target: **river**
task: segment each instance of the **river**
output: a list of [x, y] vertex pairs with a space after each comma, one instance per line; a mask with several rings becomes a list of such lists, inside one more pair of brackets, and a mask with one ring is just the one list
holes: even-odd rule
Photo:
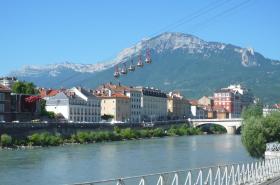
[[34, 185], [69, 184], [79, 182], [98, 180], [122, 176], [140, 175], [144, 174], [181, 169], [186, 169], [205, 166], [237, 162], [249, 162], [254, 160], [248, 154], [242, 145], [240, 135], [203, 135], [201, 136], [193, 136], [171, 137], [140, 140], [111, 142], [82, 145], [73, 145], [58, 147], [41, 148], [21, 150], [4, 150], [0, 151], [0, 185]]

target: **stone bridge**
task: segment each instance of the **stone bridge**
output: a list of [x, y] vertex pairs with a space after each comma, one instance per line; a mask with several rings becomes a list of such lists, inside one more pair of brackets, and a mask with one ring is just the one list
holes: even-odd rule
[[210, 124], [214, 124], [222, 126], [226, 129], [228, 134], [235, 134], [238, 128], [239, 129], [241, 127], [243, 119], [241, 118], [233, 118], [231, 119], [189, 119], [190, 124], [194, 127], [197, 127], [203, 125]]

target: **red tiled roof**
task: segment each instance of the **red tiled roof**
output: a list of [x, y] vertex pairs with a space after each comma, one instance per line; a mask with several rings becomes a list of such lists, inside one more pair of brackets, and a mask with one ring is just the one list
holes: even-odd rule
[[47, 89], [44, 89], [40, 90], [40, 95], [43, 99], [43, 97], [47, 97], [54, 96], [60, 92], [60, 90]]
[[115, 93], [110, 96], [98, 96], [101, 98], [109, 98], [107, 99], [114, 98], [120, 98], [129, 99], [129, 97], [124, 95], [120, 93]]
[[193, 100], [189, 100], [190, 104], [196, 106], [198, 105], [198, 100], [192, 99]]
[[280, 109], [280, 104], [274, 104], [274, 107], [278, 109]]

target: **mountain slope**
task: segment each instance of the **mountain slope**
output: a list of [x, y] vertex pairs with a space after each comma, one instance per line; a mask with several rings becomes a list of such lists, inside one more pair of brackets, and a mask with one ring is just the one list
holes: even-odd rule
[[[15, 73], [21, 79], [33, 81], [40, 86], [53, 87], [67, 87], [76, 85], [80, 85], [92, 88], [109, 81], [133, 85], [153, 86], [168, 91], [173, 89], [179, 90], [188, 97], [195, 98], [205, 95], [211, 95], [215, 89], [229, 85], [231, 83], [240, 83], [245, 85], [252, 89], [255, 94], [260, 97], [266, 102], [280, 101], [280, 62], [278, 61], [267, 59], [260, 54], [249, 48], [243, 48], [228, 44], [213, 42], [207, 42], [197, 37], [191, 35], [179, 33], [164, 33], [153, 38], [141, 41], [134, 46], [126, 49], [119, 53], [117, 57], [109, 63], [89, 65], [76, 64], [52, 65], [51, 67], [35, 68], [25, 68], [25, 71], [20, 70]], [[141, 69], [137, 68], [136, 71], [120, 78], [119, 80], [114, 79], [113, 75], [115, 64], [119, 64], [119, 68], [123, 66], [121, 63], [134, 59], [136, 64], [138, 52], [143, 52], [147, 47], [150, 48], [153, 61], [152, 64], [147, 64]], [[128, 61], [127, 65], [131, 64]]]

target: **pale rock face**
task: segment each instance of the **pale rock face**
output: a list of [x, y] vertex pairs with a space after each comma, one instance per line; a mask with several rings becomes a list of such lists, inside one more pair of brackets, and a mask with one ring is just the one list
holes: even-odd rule
[[252, 66], [256, 66], [258, 65], [256, 59], [254, 52], [255, 51], [251, 48], [246, 48], [248, 49], [243, 49], [241, 54], [242, 58], [241, 56], [242, 60], [242, 65], [246, 67]]
[[[143, 57], [147, 48], [151, 49], [153, 53], [161, 53], [165, 51], [169, 51], [182, 50], [186, 53], [192, 54], [201, 53], [205, 57], [210, 57], [212, 52], [217, 53], [222, 52], [228, 44], [219, 43], [215, 42], [207, 42], [195, 36], [181, 33], [173, 33], [167, 32], [155, 37], [148, 39], [143, 39], [135, 45], [129, 48], [123, 50], [111, 61], [105, 63], [83, 64], [78, 64], [66, 62], [57, 64], [52, 64], [40, 66], [33, 65], [25, 66], [21, 69], [11, 73], [17, 76], [38, 76], [42, 73], [46, 73], [50, 76], [54, 77], [58, 75], [66, 70], [72, 70], [76, 72], [87, 73], [93, 73], [105, 70], [110, 68], [118, 64], [123, 63], [129, 61], [131, 57], [136, 58], [140, 52]], [[233, 50], [240, 54], [242, 60], [241, 63], [245, 67], [258, 65], [255, 59], [255, 54], [253, 48], [241, 48], [237, 47]]]

